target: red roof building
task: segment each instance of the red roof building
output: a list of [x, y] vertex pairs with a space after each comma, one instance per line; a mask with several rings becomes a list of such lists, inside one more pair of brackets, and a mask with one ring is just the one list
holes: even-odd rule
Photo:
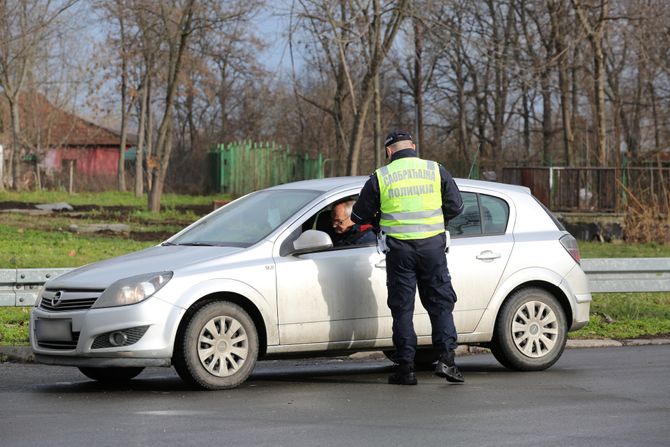
[[[117, 175], [121, 137], [119, 132], [98, 125], [55, 106], [40, 94], [26, 94], [21, 97], [20, 120], [23, 158], [36, 161], [46, 183], [53, 181], [55, 185], [62, 184], [63, 176], [68, 176], [71, 163], [77, 178], [78, 189], [100, 190], [114, 187]], [[0, 119], [0, 142], [7, 148], [11, 142], [11, 125], [6, 98], [0, 101], [1, 114]], [[127, 135], [126, 151], [135, 144], [137, 138], [133, 135]], [[21, 171], [27, 171], [24, 166]]]

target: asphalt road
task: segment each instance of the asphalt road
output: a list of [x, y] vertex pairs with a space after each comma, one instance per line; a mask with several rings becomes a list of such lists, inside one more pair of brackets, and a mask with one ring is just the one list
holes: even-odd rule
[[458, 358], [467, 381], [464, 385], [449, 384], [427, 372], [418, 373], [419, 385], [414, 387], [386, 385], [390, 362], [382, 360], [356, 360], [326, 359], [261, 362], [250, 380], [238, 389], [219, 392], [192, 391], [185, 387], [171, 369], [148, 369], [129, 384], [115, 387], [103, 386], [85, 378], [75, 369], [30, 364], [0, 363], [0, 446], [233, 446], [536, 446], [540, 445], [619, 446], [669, 446], [670, 440], [670, 345], [567, 350], [557, 364], [548, 371], [533, 373], [507, 372], [487, 354]]

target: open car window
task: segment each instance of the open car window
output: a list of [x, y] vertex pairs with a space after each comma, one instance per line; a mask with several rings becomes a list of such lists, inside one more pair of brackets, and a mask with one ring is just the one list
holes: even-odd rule
[[[312, 214], [296, 229], [283, 242], [280, 251], [280, 255], [285, 255], [293, 252], [293, 243], [304, 231], [311, 230], [316, 230], [324, 232], [330, 236], [334, 243], [333, 247], [328, 250], [352, 249], [367, 246], [372, 246], [376, 243], [370, 235], [364, 238], [360, 241], [354, 240], [355, 243], [338, 243], [338, 238], [333, 227], [331, 215], [333, 207], [338, 203], [349, 200], [357, 200], [358, 194], [332, 200]], [[363, 226], [366, 235], [371, 232], [370, 226]]]

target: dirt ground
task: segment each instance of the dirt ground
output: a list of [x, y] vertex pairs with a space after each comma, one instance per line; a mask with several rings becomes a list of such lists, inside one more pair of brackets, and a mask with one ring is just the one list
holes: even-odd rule
[[[83, 205], [72, 205], [73, 211], [55, 211], [47, 216], [61, 217], [69, 219], [74, 223], [80, 220], [93, 218], [98, 221], [130, 223], [135, 227], [150, 227], [156, 224], [156, 220], [152, 220], [131, 214], [141, 208], [130, 206], [105, 206], [90, 204]], [[116, 233], [109, 231], [95, 233], [99, 235], [111, 237], [126, 238], [138, 241], [150, 241], [163, 240], [173, 235], [175, 231], [131, 231], [127, 233]], [[213, 210], [212, 205], [188, 205], [174, 207], [177, 212], [185, 214], [191, 212], [200, 218]], [[0, 210], [35, 210], [35, 203], [8, 201], [0, 201]], [[160, 221], [161, 225], [169, 226], [184, 227], [192, 222], [192, 215], [188, 218], [182, 219], [176, 218], [164, 219]], [[39, 229], [47, 231], [51, 228], [38, 224]], [[53, 231], [61, 231], [54, 227]]]

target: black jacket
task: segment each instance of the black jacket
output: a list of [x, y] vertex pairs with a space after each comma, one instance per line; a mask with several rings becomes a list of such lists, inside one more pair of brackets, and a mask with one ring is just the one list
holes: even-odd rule
[[[380, 208], [380, 194], [379, 185], [377, 180], [376, 173], [373, 173], [363, 187], [356, 203], [354, 204], [351, 218], [355, 223], [360, 224], [372, 223], [378, 227]], [[445, 225], [453, 218], [459, 215], [463, 210], [463, 205], [461, 196], [457, 186], [451, 174], [441, 165], [439, 165], [441, 183], [442, 205], [442, 209], [444, 217]], [[415, 151], [411, 149], [404, 149], [393, 154], [391, 161], [392, 162], [398, 159], [417, 156]]]

